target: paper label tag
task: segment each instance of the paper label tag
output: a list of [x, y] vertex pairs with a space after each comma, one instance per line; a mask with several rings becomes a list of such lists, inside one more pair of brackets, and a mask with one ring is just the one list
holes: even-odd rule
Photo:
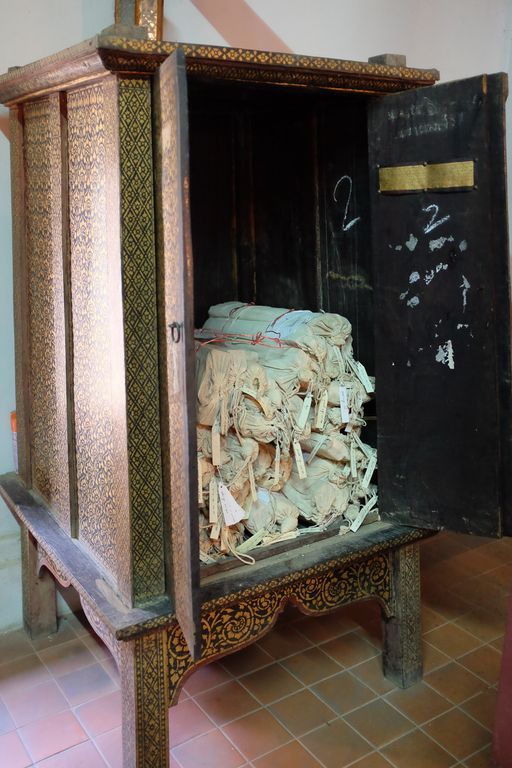
[[227, 525], [222, 526], [220, 534], [220, 551], [224, 553], [229, 552], [229, 540], [228, 529]]
[[198, 457], [198, 503], [200, 506], [204, 506], [203, 484], [202, 463], [202, 459]]
[[324, 434], [324, 435], [319, 436], [312, 450], [309, 455], [307, 461], [308, 466], [317, 454], [321, 447], [329, 440], [329, 436]]
[[300, 431], [303, 430], [307, 422], [309, 416], [312, 400], [312, 395], [309, 391], [305, 397], [303, 403], [301, 411], [297, 420], [297, 426]]
[[367, 393], [370, 394], [374, 392], [374, 388], [372, 383], [370, 379], [367, 374], [366, 370], [364, 366], [361, 362], [358, 362], [357, 365], [360, 375], [360, 379], [364, 386]]
[[236, 548], [236, 553], [244, 554], [250, 551], [259, 544], [260, 544], [263, 539], [267, 533], [266, 529], [263, 528], [251, 536]]
[[219, 419], [217, 417], [212, 428], [211, 436], [212, 444], [212, 464], [215, 466], [220, 466], [221, 462], [221, 451], [220, 430]]
[[352, 477], [356, 478], [357, 476], [357, 470], [356, 457], [354, 445], [355, 444], [351, 443], [350, 450], [350, 472]]
[[369, 460], [372, 457], [373, 453], [372, 449], [368, 446], [362, 442], [358, 435], [354, 432], [353, 438], [360, 449]]
[[336, 346], [332, 347], [334, 348], [335, 355], [338, 361], [340, 374], [344, 373], [345, 368], [342, 355], [340, 349]]
[[226, 525], [233, 525], [237, 523], [241, 520], [247, 518], [247, 514], [243, 508], [238, 504], [228, 489], [223, 483], [219, 483], [218, 487], [218, 491], [223, 514]]
[[350, 530], [354, 532], [358, 530], [364, 521], [366, 517], [377, 501], [377, 495], [373, 495], [369, 501], [362, 507], [357, 516], [350, 526]]
[[220, 412], [220, 432], [222, 435], [226, 435], [228, 428], [228, 415], [227, 406], [224, 395], [222, 393], [219, 406]]
[[252, 500], [256, 502], [259, 499], [257, 494], [253, 466], [250, 462], [248, 466], [248, 471], [250, 486]]
[[292, 443], [299, 478], [304, 480], [307, 476], [307, 473], [303, 456], [302, 449], [298, 440], [296, 438]]
[[213, 540], [218, 540], [220, 535], [220, 523], [216, 522], [213, 526], [210, 532], [210, 539]]
[[377, 465], [377, 456], [375, 452], [369, 460], [363, 480], [361, 484], [363, 488], [368, 488], [372, 477]]
[[350, 356], [346, 358], [349, 365], [349, 366], [356, 377], [360, 380], [360, 372], [358, 367], [357, 362], [353, 357]]
[[315, 429], [323, 431], [327, 412], [328, 400], [328, 394], [327, 390], [324, 390], [318, 402], [317, 401], [316, 412]]
[[341, 419], [342, 423], [347, 424], [350, 419], [348, 403], [348, 396], [347, 389], [344, 385], [340, 385], [339, 388], [340, 405], [341, 415]]
[[354, 359], [349, 359], [350, 366], [357, 377], [363, 385], [367, 393], [370, 394], [374, 392], [374, 388], [368, 376], [365, 368], [363, 364], [358, 361], [352, 360]]
[[353, 372], [356, 376], [361, 382], [364, 387], [366, 392], [370, 394], [374, 392], [374, 388], [368, 376], [365, 368], [363, 364], [358, 361], [356, 361], [352, 358], [348, 358], [348, 362]]
[[218, 523], [218, 490], [217, 481], [213, 477], [209, 484], [209, 522], [214, 523]]
[[278, 484], [280, 480], [280, 469], [281, 451], [279, 441], [276, 446], [275, 459], [275, 466], [274, 470], [275, 480], [275, 484]]

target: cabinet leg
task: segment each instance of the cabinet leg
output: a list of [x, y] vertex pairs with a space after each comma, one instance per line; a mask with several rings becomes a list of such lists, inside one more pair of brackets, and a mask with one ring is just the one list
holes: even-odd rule
[[123, 768], [169, 768], [168, 692], [168, 679], [166, 633], [165, 629], [154, 633], [140, 636], [133, 640], [119, 642], [119, 665], [121, 680], [122, 708]]
[[37, 550], [37, 542], [27, 528], [21, 526], [22, 581], [23, 585], [23, 616], [25, 629], [30, 637], [34, 638], [43, 635], [51, 634], [57, 631], [56, 585], [53, 576], [44, 568], [39, 573]]
[[392, 616], [383, 618], [383, 666], [385, 676], [398, 686], [405, 688], [422, 679], [421, 611], [419, 552], [419, 544], [410, 544], [390, 553], [392, 568]]

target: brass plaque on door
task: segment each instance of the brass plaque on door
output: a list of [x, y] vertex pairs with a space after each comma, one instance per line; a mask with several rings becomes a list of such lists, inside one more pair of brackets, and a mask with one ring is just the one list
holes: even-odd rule
[[414, 164], [397, 166], [379, 167], [379, 193], [404, 193], [440, 190], [464, 190], [473, 189], [475, 185], [475, 165], [474, 160], [437, 163]]

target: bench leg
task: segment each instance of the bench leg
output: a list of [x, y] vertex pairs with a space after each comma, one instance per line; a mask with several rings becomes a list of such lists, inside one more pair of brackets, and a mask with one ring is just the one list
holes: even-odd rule
[[118, 646], [119, 654], [119, 667], [121, 679], [122, 707], [123, 768], [169, 768], [168, 679], [166, 633], [165, 629], [150, 634], [142, 635], [132, 640], [120, 641]]
[[422, 660], [421, 613], [419, 552], [418, 544], [405, 545], [390, 553], [392, 572], [392, 616], [383, 618], [383, 665], [385, 677], [403, 689], [410, 686], [421, 679], [423, 671]]
[[44, 568], [39, 571], [37, 547], [37, 542], [27, 528], [21, 526], [22, 581], [23, 587], [23, 615], [25, 630], [32, 638], [57, 632], [56, 587], [54, 577]]

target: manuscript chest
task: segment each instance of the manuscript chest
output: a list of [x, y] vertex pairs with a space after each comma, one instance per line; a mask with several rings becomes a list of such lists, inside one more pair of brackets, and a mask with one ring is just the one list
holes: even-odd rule
[[229, 300], [339, 312], [352, 321], [355, 355], [377, 379], [377, 397], [371, 425], [378, 450], [379, 511], [383, 520], [360, 532], [371, 542], [386, 538], [395, 525], [496, 535], [510, 531], [510, 322], [504, 143], [505, 76], [497, 74], [434, 86], [438, 73], [376, 62], [365, 63], [101, 36], [0, 78], [0, 100], [11, 108], [15, 289], [17, 412], [20, 478], [43, 498], [48, 515], [99, 566], [112, 593], [128, 609], [168, 601], [193, 649], [201, 601], [251, 584], [316, 557], [323, 560], [352, 545], [339, 538], [304, 537], [260, 554], [257, 565], [200, 569], [198, 553], [193, 332], [205, 321], [209, 305]]

